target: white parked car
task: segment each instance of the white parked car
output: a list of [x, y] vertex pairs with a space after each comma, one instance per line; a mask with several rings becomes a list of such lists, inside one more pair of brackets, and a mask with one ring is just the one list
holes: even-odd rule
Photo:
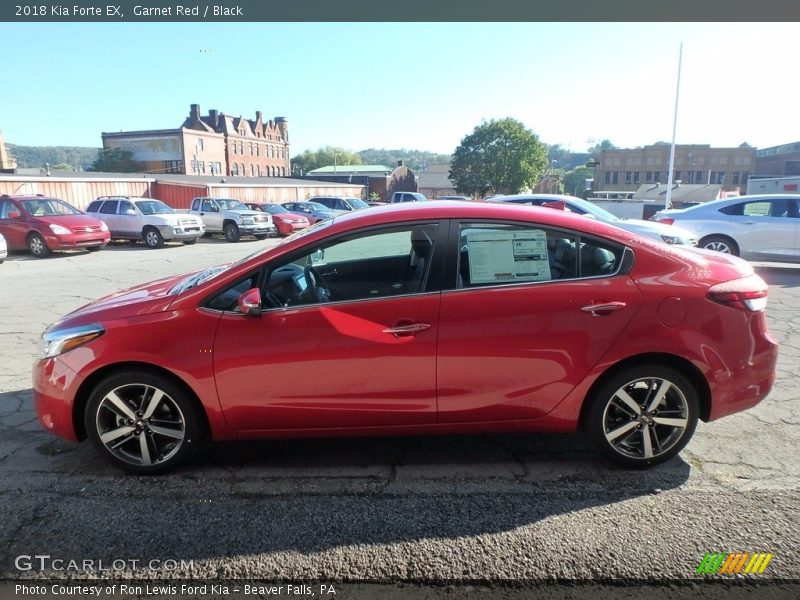
[[782, 194], [741, 196], [712, 201], [686, 208], [659, 211], [651, 218], [661, 223], [677, 224], [690, 231], [700, 239], [698, 245], [704, 248], [756, 260], [800, 261], [800, 195]]
[[0, 264], [4, 261], [7, 256], [7, 246], [5, 238], [0, 233]]
[[105, 196], [98, 198], [89, 204], [86, 213], [105, 222], [111, 233], [112, 239], [142, 240], [148, 248], [161, 248], [166, 240], [181, 241], [185, 244], [194, 244], [205, 232], [202, 220], [198, 217], [178, 212], [159, 200], [141, 197], [115, 196]]
[[559, 209], [577, 213], [620, 228], [639, 235], [670, 244], [674, 244], [695, 246], [697, 242], [696, 236], [689, 231], [680, 227], [645, 220], [620, 218], [593, 203], [583, 199], [567, 195], [551, 194], [530, 194], [526, 195], [510, 195], [495, 197], [490, 201], [533, 205]]

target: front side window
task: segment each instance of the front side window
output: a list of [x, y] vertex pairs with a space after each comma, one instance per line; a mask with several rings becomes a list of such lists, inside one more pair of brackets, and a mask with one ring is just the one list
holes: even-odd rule
[[621, 266], [622, 248], [609, 243], [571, 233], [534, 226], [479, 223], [461, 223], [460, 228], [457, 287], [462, 288], [551, 281], [577, 278], [615, 275]]
[[314, 248], [308, 252], [271, 268], [262, 293], [264, 308], [274, 308], [335, 302], [365, 300], [425, 292], [434, 254], [437, 224], [424, 224], [383, 230], [341, 238]]
[[127, 201], [120, 201], [118, 211], [120, 215], [135, 215], [136, 211], [134, 206], [131, 202]]

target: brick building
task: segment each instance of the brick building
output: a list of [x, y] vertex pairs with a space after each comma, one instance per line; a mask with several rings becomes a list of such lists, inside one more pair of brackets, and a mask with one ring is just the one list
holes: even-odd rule
[[417, 176], [405, 165], [403, 160], [399, 160], [397, 166], [393, 168], [382, 165], [343, 165], [327, 166], [315, 169], [305, 174], [304, 178], [321, 181], [358, 184], [365, 186], [369, 197], [376, 193], [381, 200], [386, 201], [395, 191], [407, 191], [414, 192], [418, 191]]
[[[746, 144], [733, 148], [713, 148], [708, 145], [676, 145], [673, 180], [689, 184], [720, 184], [725, 191], [743, 191], [750, 176], [756, 171], [756, 149]], [[670, 144], [660, 143], [634, 149], [615, 149], [603, 150], [594, 158], [599, 164], [595, 167], [594, 190], [636, 191], [644, 184], [668, 183]]]
[[102, 132], [103, 148], [128, 150], [143, 172], [197, 175], [215, 175], [261, 177], [282, 177], [290, 174], [288, 123], [284, 116], [265, 121], [261, 112], [257, 111], [255, 120], [227, 115], [217, 110], [212, 110], [202, 117], [199, 104], [191, 104], [189, 115], [179, 128], [122, 132]]
[[776, 178], [781, 177], [800, 176], [800, 142], [795, 142], [778, 146], [761, 149], [757, 150], [756, 167], [755, 174], [761, 177], [767, 177]]

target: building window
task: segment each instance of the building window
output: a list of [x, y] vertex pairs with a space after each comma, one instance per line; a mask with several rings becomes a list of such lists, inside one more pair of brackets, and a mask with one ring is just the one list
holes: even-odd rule
[[255, 156], [259, 156], [259, 145], [257, 144], [255, 144]]
[[648, 171], [647, 173], [646, 171], [646, 183], [651, 183], [652, 181], [652, 172]]
[[739, 171], [735, 171], [734, 170], [733, 175], [732, 183], [735, 185], [739, 184], [740, 173]]
[[238, 144], [238, 154], [243, 155], [244, 155], [244, 146], [242, 141], [239, 141]]
[[632, 183], [632, 172], [628, 171], [627, 171], [625, 175], [625, 183], [628, 184]]
[[674, 173], [673, 180], [676, 181], [682, 180], [681, 179], [681, 171], [675, 171]]
[[249, 145], [249, 151], [251, 156], [255, 155], [254, 154], [254, 146], [252, 142], [250, 142]]
[[255, 166], [252, 164], [250, 164], [250, 176], [255, 176]]
[[210, 162], [209, 165], [211, 172], [212, 175], [216, 175], [221, 174], [221, 163], [219, 162]]
[[614, 171], [612, 175], [612, 183], [614, 184], [618, 184], [619, 182], [619, 176], [620, 172], [618, 171]]
[[607, 171], [604, 174], [604, 181], [606, 184], [610, 183], [611, 172]]
[[238, 165], [235, 163], [233, 163], [231, 167], [231, 175], [234, 176], [238, 176]]
[[198, 151], [203, 151], [204, 149], [204, 140], [201, 138], [197, 138], [197, 147]]
[[182, 161], [178, 160], [172, 160], [168, 161], [164, 161], [163, 166], [164, 164], [164, 173], [182, 173], [183, 169]]
[[633, 173], [634, 178], [633, 180], [634, 184], [639, 184], [640, 182], [640, 171], [639, 173], [638, 171]]

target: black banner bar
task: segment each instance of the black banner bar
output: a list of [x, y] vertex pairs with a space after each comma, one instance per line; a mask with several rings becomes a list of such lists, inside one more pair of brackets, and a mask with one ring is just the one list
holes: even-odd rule
[[745, 22], [800, 21], [800, 3], [787, 0], [703, 0], [670, 0], [576, 0], [556, 2], [548, 0], [218, 0], [209, 2], [193, 0], [174, 1], [168, 0], [4, 0], [0, 5], [0, 21], [15, 22], [516, 22], [525, 21], [536, 22], [561, 21], [584, 22], [600, 21]]

